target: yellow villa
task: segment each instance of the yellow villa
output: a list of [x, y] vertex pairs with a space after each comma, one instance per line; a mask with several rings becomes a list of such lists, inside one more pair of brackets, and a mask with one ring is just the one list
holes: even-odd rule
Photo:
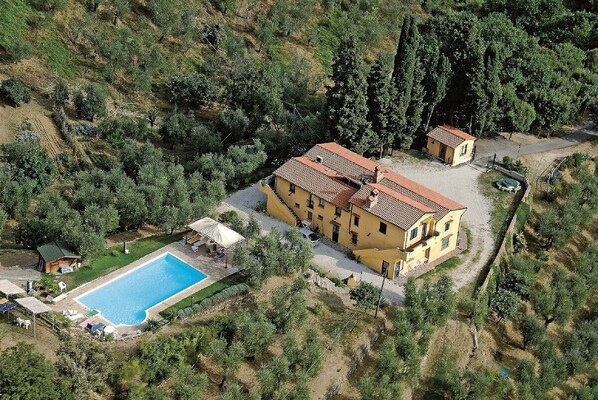
[[292, 158], [280, 167], [269, 177], [260, 182], [260, 190], [267, 195], [267, 210], [269, 214], [292, 225], [298, 225], [307, 220], [311, 229], [351, 250], [360, 262], [380, 273], [386, 269], [388, 278], [393, 278], [416, 267], [438, 259], [456, 248], [462, 215], [467, 208], [445, 197], [335, 143], [325, 143], [314, 146], [303, 156]]
[[472, 158], [474, 145], [476, 138], [454, 127], [447, 125], [443, 125], [435, 128], [428, 133], [427, 145], [426, 149], [429, 154], [453, 166], [455, 166], [470, 161]]

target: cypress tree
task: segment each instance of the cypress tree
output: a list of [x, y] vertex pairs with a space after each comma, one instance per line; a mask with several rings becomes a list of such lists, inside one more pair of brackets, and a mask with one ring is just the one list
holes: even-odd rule
[[428, 71], [425, 78], [426, 86], [426, 121], [424, 127], [424, 131], [427, 132], [428, 128], [436, 107], [444, 98], [446, 94], [448, 83], [452, 73], [450, 61], [445, 55], [440, 55], [439, 47], [435, 46], [428, 61], [427, 69]]
[[[394, 61], [394, 67], [392, 77], [392, 81], [396, 91], [394, 99], [394, 108], [393, 112], [394, 116], [391, 120], [391, 128], [395, 133], [395, 139], [399, 139], [399, 146], [404, 149], [410, 147], [412, 140], [408, 136], [408, 132], [406, 132], [407, 120], [407, 113], [412, 98], [414, 83], [414, 77], [418, 56], [418, 51], [420, 40], [420, 35], [413, 16], [406, 16], [403, 25]], [[384, 152], [386, 153], [389, 144], [388, 142]]]
[[376, 139], [376, 143], [381, 146], [381, 156], [382, 154], [382, 145], [392, 142], [394, 137], [392, 132], [389, 128], [390, 116], [392, 109], [390, 85], [390, 81], [387, 70], [380, 56], [372, 66], [368, 78], [367, 104], [369, 110], [368, 119], [371, 124], [374, 138]]
[[406, 126], [403, 135], [398, 136], [401, 144], [401, 148], [406, 149], [411, 146], [417, 134], [421, 127], [422, 121], [422, 116], [425, 105], [425, 96], [426, 92], [423, 83], [425, 72], [424, 67], [419, 59], [416, 63], [413, 80], [413, 87], [411, 95], [411, 101], [407, 108], [406, 117]]
[[357, 54], [354, 38], [349, 38], [341, 43], [336, 53], [332, 67], [332, 79], [335, 85], [327, 90], [326, 115], [325, 120], [327, 131], [331, 138], [361, 154], [367, 150], [375, 144], [372, 133], [370, 123], [367, 119], [368, 112], [367, 101], [367, 81]]
[[486, 48], [485, 52], [478, 57], [477, 64], [471, 75], [470, 82], [471, 111], [470, 118], [470, 130], [476, 137], [480, 137], [483, 132], [489, 127], [492, 127], [498, 113], [498, 103], [502, 95], [502, 91], [499, 77], [500, 69], [500, 65], [497, 52], [495, 45], [491, 44]]

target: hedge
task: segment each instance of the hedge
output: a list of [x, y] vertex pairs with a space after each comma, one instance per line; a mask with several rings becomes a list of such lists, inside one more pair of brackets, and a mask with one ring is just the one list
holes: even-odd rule
[[227, 288], [217, 293], [210, 297], [193, 304], [189, 307], [182, 309], [177, 312], [177, 316], [180, 320], [191, 316], [205, 310], [230, 298], [249, 291], [249, 285], [242, 283]]

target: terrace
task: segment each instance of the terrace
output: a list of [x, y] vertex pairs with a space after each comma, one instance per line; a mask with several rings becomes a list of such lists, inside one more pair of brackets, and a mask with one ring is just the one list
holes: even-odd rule
[[[216, 261], [205, 253], [195, 251], [183, 240], [164, 246], [132, 262], [125, 266], [82, 285], [68, 292], [65, 298], [52, 306], [54, 311], [83, 316], [88, 316], [91, 311], [80, 303], [77, 298], [98, 288], [165, 254], [170, 253], [187, 264], [207, 274], [206, 278], [190, 286], [147, 310], [147, 319], [142, 324], [129, 326], [123, 325], [118, 326], [118, 334], [124, 336], [136, 333], [146, 325], [148, 320], [161, 319], [159, 313], [195, 293], [217, 282], [238, 271], [237, 269], [228, 265], [223, 261]], [[87, 323], [103, 323], [108, 326], [113, 323], [98, 314], [86, 319]]]

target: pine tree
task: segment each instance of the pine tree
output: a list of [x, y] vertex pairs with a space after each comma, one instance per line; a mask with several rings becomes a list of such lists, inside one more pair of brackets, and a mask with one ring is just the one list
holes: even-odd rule
[[382, 151], [382, 145], [393, 142], [393, 133], [389, 129], [390, 115], [392, 108], [391, 99], [390, 80], [388, 76], [388, 72], [380, 56], [371, 67], [368, 79], [367, 105], [369, 110], [368, 119], [372, 127], [373, 134]]
[[[415, 20], [412, 16], [406, 16], [403, 25], [394, 61], [394, 67], [392, 77], [392, 81], [396, 90], [396, 94], [393, 113], [394, 117], [391, 122], [391, 129], [395, 132], [396, 136], [395, 140], [399, 146], [404, 149], [408, 148], [412, 142], [412, 138], [409, 138], [406, 129], [408, 121], [407, 116], [408, 109], [412, 99], [420, 39], [420, 35]], [[388, 143], [384, 151], [386, 154], [389, 143]]]
[[325, 122], [328, 133], [333, 140], [337, 140], [360, 154], [367, 150], [374, 144], [372, 134], [371, 126], [366, 118], [368, 113], [367, 100], [367, 81], [363, 72], [361, 63], [358, 57], [355, 42], [352, 37], [342, 42], [336, 54], [332, 67], [332, 79], [335, 85], [327, 90], [326, 118]]

